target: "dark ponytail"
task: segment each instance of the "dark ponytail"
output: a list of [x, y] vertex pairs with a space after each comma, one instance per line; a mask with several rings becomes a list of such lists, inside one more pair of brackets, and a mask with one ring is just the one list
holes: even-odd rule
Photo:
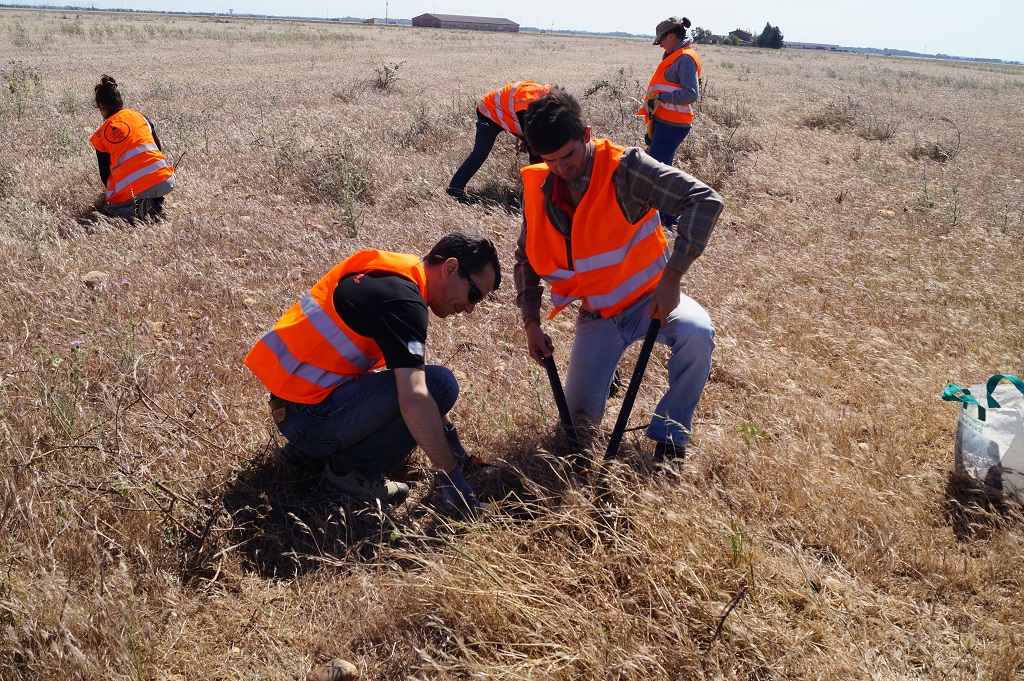
[[101, 81], [94, 86], [95, 96], [95, 102], [98, 108], [101, 106], [105, 107], [108, 113], [115, 113], [119, 111], [123, 108], [123, 102], [116, 80], [110, 76], [105, 74], [101, 76]]
[[687, 30], [691, 25], [691, 21], [684, 16], [678, 23], [677, 27], [670, 32], [679, 38], [685, 40], [687, 36]]

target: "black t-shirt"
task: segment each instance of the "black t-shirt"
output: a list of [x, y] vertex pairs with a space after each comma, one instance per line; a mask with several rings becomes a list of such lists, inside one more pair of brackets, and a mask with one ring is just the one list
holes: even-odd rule
[[356, 333], [373, 339], [381, 348], [388, 368], [422, 368], [425, 364], [425, 347], [428, 323], [428, 308], [416, 284], [409, 279], [393, 273], [380, 271], [348, 275], [339, 282], [333, 294], [335, 310], [344, 322]]

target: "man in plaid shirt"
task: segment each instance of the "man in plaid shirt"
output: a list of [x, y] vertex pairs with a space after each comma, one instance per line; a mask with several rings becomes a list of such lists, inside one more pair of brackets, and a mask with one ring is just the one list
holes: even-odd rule
[[[724, 205], [720, 196], [704, 183], [678, 169], [658, 163], [638, 148], [624, 148], [602, 139], [592, 139], [577, 98], [558, 86], [527, 109], [525, 134], [532, 148], [546, 163], [524, 167], [524, 222], [515, 253], [515, 283], [530, 357], [540, 363], [553, 353], [553, 343], [541, 326], [541, 280], [548, 282], [554, 307], [550, 317], [574, 301], [580, 300], [566, 382], [566, 397], [574, 417], [591, 426], [601, 423], [615, 369], [627, 347], [644, 336], [650, 318], [660, 318], [659, 342], [670, 347], [669, 389], [659, 402], [646, 435], [655, 442], [655, 460], [682, 459], [691, 433], [692, 419], [710, 371], [714, 329], [707, 311], [680, 291], [681, 278], [704, 249]], [[670, 251], [659, 215], [679, 216], [673, 247]]]

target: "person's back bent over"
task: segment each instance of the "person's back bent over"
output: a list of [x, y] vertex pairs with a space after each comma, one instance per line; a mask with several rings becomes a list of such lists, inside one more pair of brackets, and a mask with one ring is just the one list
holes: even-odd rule
[[163, 154], [155, 129], [148, 119], [139, 112], [125, 108], [115, 79], [104, 74], [95, 88], [95, 102], [105, 122], [91, 135], [90, 142], [96, 150], [100, 176], [105, 186], [104, 195], [98, 207], [108, 214], [128, 219], [160, 216], [163, 212], [164, 197], [175, 187], [175, 171]]

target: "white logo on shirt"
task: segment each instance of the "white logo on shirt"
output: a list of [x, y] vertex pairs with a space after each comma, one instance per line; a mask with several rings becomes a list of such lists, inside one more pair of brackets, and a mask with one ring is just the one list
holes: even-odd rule
[[409, 353], [415, 356], [422, 358], [425, 356], [425, 346], [422, 342], [418, 341], [409, 341], [407, 346]]

